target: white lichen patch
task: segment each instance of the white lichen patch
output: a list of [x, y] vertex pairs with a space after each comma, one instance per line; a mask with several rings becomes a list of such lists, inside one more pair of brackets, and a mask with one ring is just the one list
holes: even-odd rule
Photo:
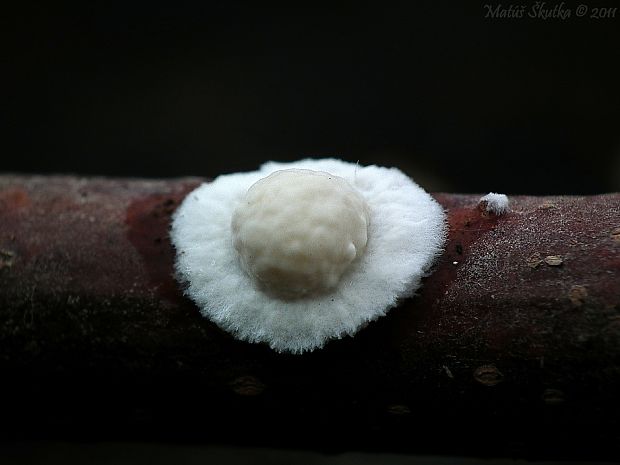
[[492, 192], [480, 198], [479, 203], [483, 205], [486, 211], [493, 213], [496, 215], [501, 215], [510, 212], [509, 201], [508, 197], [504, 194], [492, 193]]
[[202, 314], [243, 341], [268, 343], [274, 350], [298, 353], [321, 347], [330, 339], [354, 334], [368, 322], [384, 315], [402, 299], [413, 295], [443, 247], [446, 231], [444, 210], [433, 198], [398, 169], [373, 166], [364, 167], [334, 159], [307, 160], [291, 163], [266, 163], [258, 171], [220, 176], [210, 183], [205, 183], [188, 195], [175, 214], [170, 237], [177, 250], [176, 271], [188, 295], [198, 306]]

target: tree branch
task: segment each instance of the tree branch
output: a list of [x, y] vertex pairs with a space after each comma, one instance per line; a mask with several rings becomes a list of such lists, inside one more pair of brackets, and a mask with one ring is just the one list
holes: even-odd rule
[[446, 249], [419, 294], [351, 338], [330, 342], [324, 349], [304, 355], [280, 355], [263, 346], [239, 342], [199, 315], [195, 306], [182, 295], [173, 277], [174, 252], [168, 238], [170, 214], [201, 179], [151, 180], [89, 179], [72, 177], [0, 176], [0, 393], [5, 401], [3, 434], [21, 437], [160, 438], [335, 450], [352, 449], [556, 457], [618, 458], [620, 389], [620, 194], [585, 197], [511, 197], [512, 212], [498, 217], [479, 208], [477, 195], [435, 194], [449, 214], [450, 231]]

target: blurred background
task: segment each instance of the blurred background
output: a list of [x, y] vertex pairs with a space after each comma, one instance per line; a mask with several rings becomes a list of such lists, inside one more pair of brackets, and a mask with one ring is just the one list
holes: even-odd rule
[[[1, 18], [3, 85], [0, 119], [1, 172], [74, 173], [89, 175], [160, 177], [191, 175], [209, 176], [256, 168], [264, 161], [333, 156], [364, 164], [397, 165], [430, 191], [479, 192], [497, 191], [513, 194], [591, 194], [620, 190], [620, 58], [620, 14], [608, 19], [575, 18], [576, 3], [562, 4], [573, 12], [569, 19], [490, 19], [484, 2], [401, 2], [387, 6], [357, 1], [322, 7], [294, 2], [276, 7], [232, 1], [141, 3], [87, 2], [69, 7], [52, 2], [4, 6]], [[591, 1], [587, 7], [612, 6], [612, 2]]]

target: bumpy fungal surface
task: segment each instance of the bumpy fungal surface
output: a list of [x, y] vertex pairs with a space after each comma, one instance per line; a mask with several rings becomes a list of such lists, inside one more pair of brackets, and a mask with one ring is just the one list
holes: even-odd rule
[[233, 243], [245, 270], [263, 290], [284, 298], [297, 298], [325, 292], [336, 287], [343, 273], [355, 259], [363, 254], [366, 246], [369, 217], [365, 200], [345, 179], [325, 172], [309, 170], [289, 169], [275, 172], [251, 186], [243, 200], [233, 213], [232, 222]]
[[368, 322], [382, 316], [402, 299], [414, 295], [423, 276], [428, 273], [435, 257], [441, 252], [445, 237], [445, 216], [441, 205], [398, 169], [373, 166], [364, 167], [334, 159], [307, 160], [290, 163], [266, 163], [258, 171], [220, 176], [210, 183], [205, 183], [188, 195], [173, 217], [171, 239], [177, 250], [177, 276], [204, 316], [244, 341], [268, 343], [274, 350], [299, 353], [323, 346], [329, 339], [352, 335]]

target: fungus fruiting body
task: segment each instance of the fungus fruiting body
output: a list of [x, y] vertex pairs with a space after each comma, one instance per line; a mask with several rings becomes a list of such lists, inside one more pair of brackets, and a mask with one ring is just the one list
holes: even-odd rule
[[329, 339], [352, 335], [368, 322], [382, 316], [402, 299], [411, 296], [441, 250], [445, 237], [445, 216], [440, 204], [398, 169], [359, 165], [334, 159], [307, 160], [290, 163], [266, 162], [258, 171], [225, 175], [202, 185], [188, 195], [173, 217], [171, 239], [177, 250], [176, 270], [179, 279], [204, 316], [243, 341], [268, 343], [274, 350], [298, 353], [321, 347]]
[[336, 286], [341, 276], [351, 263], [364, 252], [367, 241], [368, 215], [366, 201], [344, 178], [320, 171], [293, 169], [276, 171], [252, 185], [233, 213], [232, 222], [233, 244], [239, 255], [243, 268], [264, 291], [273, 293], [283, 298], [296, 298], [328, 291]]
[[509, 205], [509, 201], [508, 197], [504, 194], [500, 194], [492, 192], [480, 198], [479, 203], [483, 204], [486, 211], [493, 213], [496, 215], [502, 215], [510, 211]]

